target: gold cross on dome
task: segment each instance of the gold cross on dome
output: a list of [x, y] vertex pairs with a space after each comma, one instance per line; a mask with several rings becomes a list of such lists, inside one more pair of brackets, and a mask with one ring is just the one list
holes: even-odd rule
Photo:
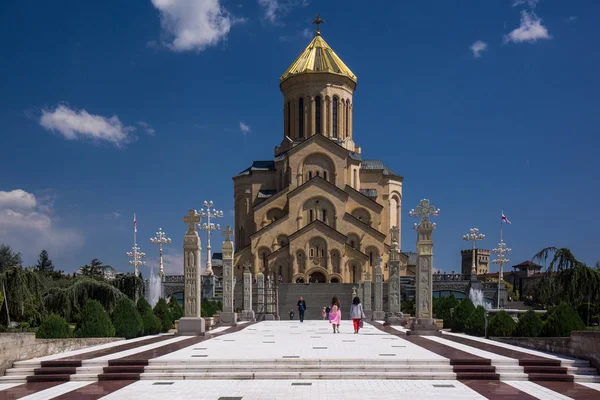
[[316, 35], [319, 36], [320, 34], [320, 24], [324, 23], [325, 22], [324, 20], [320, 18], [320, 14], [317, 14], [316, 17], [316, 19], [312, 20], [312, 23], [316, 24], [317, 28], [316, 31]]

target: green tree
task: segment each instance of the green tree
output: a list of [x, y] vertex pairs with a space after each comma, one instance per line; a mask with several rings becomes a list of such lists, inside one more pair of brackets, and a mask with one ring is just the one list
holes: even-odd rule
[[543, 323], [540, 317], [533, 310], [529, 310], [521, 316], [519, 320], [513, 333], [513, 336], [520, 337], [537, 337], [542, 333]]
[[440, 298], [436, 303], [434, 307], [434, 312], [437, 318], [444, 320], [444, 328], [451, 328], [451, 320], [452, 314], [456, 309], [460, 303], [452, 293], [450, 296]]
[[0, 272], [1, 272], [10, 267], [22, 266], [21, 254], [17, 252], [17, 253], [13, 252], [9, 245], [0, 244]]
[[176, 296], [171, 296], [168, 303], [171, 314], [174, 321], [178, 320], [183, 317], [184, 314], [184, 310], [175, 297]]
[[130, 298], [123, 298], [117, 302], [116, 306], [111, 315], [111, 320], [115, 328], [116, 336], [128, 339], [139, 336], [143, 331], [143, 324], [142, 319], [136, 308], [136, 306]]
[[137, 300], [136, 307], [139, 313], [142, 314], [147, 310], [152, 311], [152, 308], [148, 302], [144, 297], [142, 297]]
[[6, 267], [0, 274], [0, 286], [4, 295], [4, 304], [0, 311], [0, 320], [5, 321], [8, 325], [11, 321], [26, 322], [36, 326], [43, 320], [46, 314], [46, 310], [41, 300], [45, 290], [44, 282], [38, 273], [31, 269], [26, 269], [19, 266]]
[[154, 313], [158, 318], [161, 322], [161, 331], [166, 332], [172, 328], [173, 322], [172, 316], [167, 303], [165, 299], [161, 297], [158, 301], [154, 308]]
[[80, 274], [89, 277], [96, 279], [104, 279], [107, 272], [112, 271], [114, 272], [114, 268], [109, 265], [104, 265], [100, 260], [95, 258], [90, 263], [85, 265], [80, 268]]
[[37, 264], [35, 265], [35, 269], [43, 273], [52, 273], [54, 270], [54, 266], [51, 259], [50, 259], [47, 251], [46, 250], [42, 250], [39, 256]]
[[95, 300], [88, 300], [82, 310], [77, 324], [75, 330], [75, 336], [80, 338], [91, 337], [115, 337], [115, 328], [105, 310], [99, 302]]
[[128, 297], [134, 301], [144, 296], [145, 288], [144, 282], [142, 278], [133, 274], [118, 274], [112, 282], [112, 284]]
[[550, 305], [557, 304], [558, 299], [567, 301], [570, 305], [574, 306], [583, 302], [590, 301], [596, 302], [600, 301], [600, 271], [592, 269], [579, 260], [577, 260], [568, 248], [547, 247], [536, 254], [533, 258], [534, 261], [546, 263], [550, 258], [550, 262], [543, 278], [538, 285], [535, 292], [536, 301], [543, 305]]
[[63, 338], [67, 338], [71, 337], [71, 330], [69, 324], [60, 316], [55, 314], [51, 314], [42, 322], [40, 326], [36, 332], [36, 338], [50, 339]]
[[488, 332], [489, 336], [504, 337], [511, 336], [516, 326], [516, 324], [512, 317], [505, 311], [501, 311], [497, 312], [495, 316], [490, 320], [488, 327]]
[[461, 302], [456, 308], [453, 314], [451, 326], [453, 331], [458, 332], [464, 332], [466, 323], [470, 316], [475, 311], [475, 307], [472, 301], [468, 298], [464, 298]]
[[569, 337], [572, 331], [581, 330], [585, 330], [585, 324], [574, 309], [568, 304], [563, 302], [555, 308], [552, 313], [544, 323], [543, 326], [542, 335], [549, 337]]
[[580, 303], [577, 308], [577, 312], [582, 320], [587, 326], [591, 326], [593, 322], [594, 316], [598, 314], [598, 305], [593, 303]]
[[486, 311], [484, 307], [478, 305], [474, 312], [471, 313], [465, 324], [465, 332], [470, 335], [479, 336], [485, 336], [485, 315]]

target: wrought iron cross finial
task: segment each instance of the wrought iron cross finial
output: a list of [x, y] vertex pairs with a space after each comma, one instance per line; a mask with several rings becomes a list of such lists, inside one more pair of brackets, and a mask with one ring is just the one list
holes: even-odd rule
[[421, 222], [430, 222], [430, 216], [436, 216], [440, 214], [440, 209], [436, 209], [435, 207], [430, 205], [429, 199], [424, 199], [420, 201], [420, 205], [413, 209], [409, 212], [409, 216], [421, 218], [420, 219]]
[[233, 230], [230, 229], [232, 228], [228, 225], [225, 230], [222, 231], [222, 232], [225, 236], [225, 241], [227, 242], [231, 242], [231, 235], [234, 234]]
[[316, 29], [316, 35], [319, 36], [320, 36], [320, 24], [324, 23], [325, 22], [324, 20], [320, 18], [320, 14], [316, 14], [316, 19], [312, 20], [312, 23], [316, 24], [317, 28]]

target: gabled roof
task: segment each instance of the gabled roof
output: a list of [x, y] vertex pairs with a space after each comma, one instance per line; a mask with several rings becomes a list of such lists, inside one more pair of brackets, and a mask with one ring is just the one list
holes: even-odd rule
[[296, 238], [311, 230], [320, 228], [324, 228], [325, 230], [330, 232], [333, 236], [328, 236], [333, 239], [337, 238], [338, 241], [345, 243], [348, 237], [330, 226], [319, 220], [315, 220], [302, 228], [298, 230], [288, 237], [290, 243]]
[[325, 145], [332, 145], [335, 150], [341, 154], [339, 155], [347, 156], [349, 153], [349, 151], [338, 143], [338, 142], [327, 137], [321, 134], [314, 134], [301, 142], [287, 151], [288, 157], [295, 152], [309, 145], [314, 141], [321, 141]]
[[[251, 242], [254, 237], [261, 235], [266, 231], [276, 226], [282, 221], [287, 220], [289, 216], [289, 214], [285, 214], [280, 218], [274, 221], [262, 228], [257, 231], [251, 235], [249, 236]], [[267, 245], [270, 246], [270, 244]]]
[[314, 177], [305, 182], [301, 185], [297, 187], [288, 194], [288, 198], [290, 198], [312, 186], [320, 185], [337, 193], [341, 195], [347, 199], [349, 194], [335, 185], [319, 176], [314, 176]]
[[239, 173], [236, 177], [239, 176], [249, 175], [254, 171], [274, 171], [275, 169], [275, 165], [274, 161], [270, 160], [266, 160], [262, 161], [253, 161], [252, 165], [248, 168]]
[[315, 73], [327, 73], [339, 75], [347, 77], [356, 83], [357, 77], [352, 72], [336, 54], [320, 35], [318, 32], [315, 37], [298, 57], [283, 74], [280, 78], [280, 83], [291, 77], [302, 74]]
[[349, 185], [346, 185], [344, 189], [345, 192], [352, 196], [365, 201], [366, 203], [370, 205], [369, 209], [370, 208], [374, 209], [375, 208], [379, 210], [380, 212], [383, 208], [383, 205], [380, 204], [371, 198], [366, 196], [366, 195], [355, 189]]
[[343, 218], [348, 221], [352, 223], [359, 228], [367, 231], [371, 233], [372, 236], [376, 236], [378, 237], [383, 241], [386, 237], [386, 235], [374, 228], [368, 225], [351, 215], [350, 213], [346, 212]]
[[513, 268], [517, 268], [521, 269], [526, 268], [538, 269], [542, 269], [542, 266], [535, 263], [529, 260], [528, 260], [513, 266]]
[[364, 261], [368, 260], [369, 258], [370, 257], [361, 251], [351, 246], [350, 244], [346, 243], [345, 247], [347, 252], [355, 253], [359, 256], [357, 257], [361, 259]]
[[262, 198], [266, 199], [253, 207], [254, 212], [255, 211], [273, 202], [278, 198], [285, 194], [289, 192], [289, 186], [286, 187], [279, 191], [272, 191], [275, 193], [269, 196], [263, 195], [265, 197], [261, 197], [261, 191], [263, 190], [259, 191], [258, 199]]

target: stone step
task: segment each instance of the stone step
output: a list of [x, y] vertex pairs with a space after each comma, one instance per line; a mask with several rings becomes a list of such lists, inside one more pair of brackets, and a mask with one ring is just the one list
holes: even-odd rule
[[529, 381], [555, 381], [568, 382], [572, 382], [574, 379], [572, 375], [563, 374], [541, 373], [529, 373]]
[[534, 373], [538, 373], [559, 374], [566, 375], [567, 373], [567, 369], [566, 367], [554, 366], [524, 366], [524, 372], [529, 374]]
[[577, 375], [594, 375], [598, 374], [598, 372], [595, 368], [591, 367], [565, 367], [567, 368], [567, 372], [568, 374]]
[[499, 380], [500, 378], [499, 374], [491, 372], [456, 372], [456, 379], [459, 380]]
[[600, 376], [596, 375], [575, 375], [573, 376], [574, 382], [581, 382], [596, 383], [600, 383]]
[[71, 375], [67, 374], [48, 374], [44, 375], [31, 375], [26, 378], [27, 382], [65, 382], [70, 380]]
[[145, 365], [123, 365], [121, 366], [112, 366], [104, 367], [103, 370], [103, 374], [128, 373], [139, 373], [137, 374], [144, 372]]
[[46, 361], [43, 361], [40, 363], [41, 367], [77, 367], [81, 366], [82, 362], [81, 360], [50, 360]]
[[456, 374], [449, 372], [423, 373], [413, 372], [400, 373], [392, 372], [388, 373], [372, 372], [281, 372], [243, 372], [220, 373], [195, 373], [183, 374], [161, 373], [145, 373], [140, 375], [142, 380], [199, 380], [222, 379], [228, 380], [263, 379], [267, 380], [274, 379], [362, 379], [366, 380], [379, 379], [412, 380], [455, 380]]
[[191, 373], [219, 373], [232, 371], [259, 372], [279, 371], [284, 372], [353, 372], [362, 373], [366, 371], [373, 372], [453, 372], [452, 366], [442, 365], [437, 366], [431, 365], [415, 365], [393, 366], [378, 367], [359, 365], [333, 366], [312, 366], [308, 365], [304, 366], [290, 366], [272, 365], [242, 366], [216, 365], [214, 366], [206, 366], [198, 368], [182, 367], [173, 367], [167, 368], [160, 366], [151, 366], [145, 367], [144, 372], [151, 373], [180, 373], [184, 374]]
[[453, 367], [453, 371], [457, 373], [481, 372], [494, 373], [496, 372], [496, 368], [494, 366], [488, 365], [490, 366], [482, 365], [456, 365]]
[[67, 374], [68, 375], [75, 374], [76, 372], [76, 368], [74, 367], [41, 367], [43, 368], [38, 368], [34, 369], [34, 375], [63, 375]]
[[98, 380], [101, 381], [128, 380], [139, 380], [140, 378], [140, 374], [138, 373], [105, 373], [107, 374], [102, 374], [98, 375]]
[[0, 378], [0, 382], [3, 383], [25, 383], [27, 380], [27, 375], [9, 375], [5, 376], [1, 376]]
[[498, 373], [498, 370], [497, 372], [499, 375], [501, 381], [527, 381], [528, 379], [528, 374], [514, 372], [514, 373], [508, 372], [510, 373]]
[[465, 365], [471, 366], [472, 365], [479, 365], [483, 366], [486, 365], [491, 365], [491, 360], [487, 359], [483, 359], [481, 358], [477, 359], [473, 358], [474, 359], [454, 359], [450, 360], [450, 364], [454, 366]]
[[25, 375], [23, 376], [29, 375], [33, 375], [34, 373], [34, 368], [13, 368], [6, 370], [5, 374], [7, 375], [5, 376], [21, 375]]
[[109, 360], [108, 363], [109, 366], [141, 366], [148, 365], [148, 360], [146, 359], [117, 359], [113, 360]]
[[164, 367], [183, 366], [193, 368], [200, 368], [213, 365], [221, 365], [229, 367], [236, 366], [270, 365], [275, 364], [282, 367], [302, 365], [331, 366], [362, 365], [375, 367], [384, 365], [385, 366], [420, 365], [450, 366], [450, 360], [444, 359], [409, 359], [381, 360], [375, 359], [371, 360], [357, 359], [295, 359], [289, 358], [267, 359], [249, 359], [243, 360], [239, 359], [225, 360], [221, 359], [213, 360], [191, 360], [188, 358], [177, 360], [150, 360], [149, 367], [160, 366]]

